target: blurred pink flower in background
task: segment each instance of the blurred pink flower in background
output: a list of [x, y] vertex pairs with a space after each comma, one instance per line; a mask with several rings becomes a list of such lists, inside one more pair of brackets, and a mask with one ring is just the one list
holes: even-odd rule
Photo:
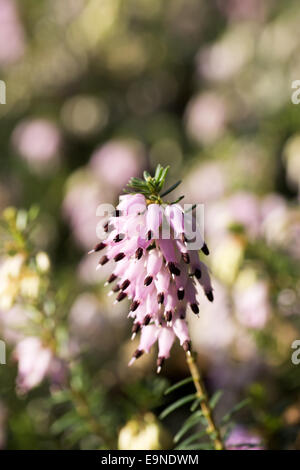
[[214, 286], [214, 302], [208, 306], [206, 302], [201, 302], [203, 295], [200, 288], [197, 289], [197, 299], [199, 298], [201, 314], [199, 318], [195, 316], [191, 316], [189, 319], [192, 343], [194, 348], [199, 351], [205, 351], [212, 352], [212, 356], [219, 351], [223, 351], [231, 345], [234, 339], [236, 331], [236, 327], [232, 318], [226, 289], [218, 282], [214, 279], [212, 279], [212, 283]]
[[118, 190], [122, 189], [127, 183], [132, 176], [138, 176], [141, 172], [145, 163], [142, 144], [135, 140], [116, 140], [118, 139], [109, 141], [94, 151], [90, 161], [90, 165], [95, 174], [107, 184]]
[[[134, 140], [114, 140], [107, 143], [97, 149], [92, 155], [88, 166], [73, 173], [67, 182], [66, 195], [63, 202], [63, 210], [64, 214], [69, 221], [73, 230], [73, 234], [78, 243], [85, 249], [91, 248], [97, 240], [96, 230], [97, 226], [100, 222], [100, 217], [96, 214], [98, 206], [102, 203], [109, 204], [114, 204], [115, 200], [119, 192], [126, 184], [131, 176], [138, 175], [142, 170], [145, 162], [142, 144]], [[83, 273], [83, 264], [81, 267], [81, 273]]]
[[237, 192], [228, 198], [208, 204], [206, 212], [206, 223], [205, 227], [210, 237], [218, 240], [225, 235], [233, 224], [239, 224], [243, 226], [249, 236], [253, 238], [258, 235], [260, 228], [260, 207], [258, 198], [250, 192]]
[[197, 74], [208, 81], [215, 81], [220, 82], [232, 79], [252, 57], [254, 49], [253, 40], [254, 29], [250, 24], [239, 24], [234, 26], [212, 44], [201, 48], [196, 57]]
[[235, 288], [234, 295], [234, 300], [236, 312], [236, 315], [240, 323], [250, 328], [261, 329], [264, 327], [270, 315], [269, 292], [267, 284], [263, 281], [258, 281], [245, 288]]
[[237, 21], [242, 20], [258, 20], [262, 21], [265, 17], [269, 6], [269, 1], [261, 2], [261, 0], [242, 0], [244, 1], [236, 0], [228, 0], [224, 2], [223, 0], [218, 0], [218, 5], [220, 9], [225, 15], [228, 19]]
[[261, 233], [265, 235], [265, 229], [269, 223], [273, 223], [270, 221], [281, 217], [281, 215], [286, 214], [287, 210], [287, 204], [285, 200], [281, 195], [274, 193], [270, 193], [262, 199], [261, 204], [261, 210], [262, 228]]
[[107, 321], [101, 310], [101, 306], [96, 296], [89, 293], [82, 293], [75, 301], [71, 308], [69, 319], [70, 324], [71, 346], [74, 353], [85, 346], [86, 347], [103, 348], [103, 340], [107, 334]]
[[220, 162], [205, 162], [205, 163], [192, 167], [192, 170], [188, 174], [181, 187], [184, 194], [187, 194], [186, 200], [192, 203], [204, 203], [210, 201], [216, 200], [224, 195], [227, 185], [227, 181], [225, 171]]
[[261, 210], [262, 215], [261, 232], [268, 244], [281, 247], [289, 252], [294, 257], [298, 259], [300, 258], [300, 211], [298, 206], [288, 207], [287, 202], [280, 196], [275, 194], [271, 194], [263, 199]]
[[186, 111], [186, 125], [188, 133], [196, 142], [208, 144], [221, 137], [225, 129], [228, 112], [226, 104], [223, 98], [214, 93], [206, 92], [195, 97], [189, 102]]
[[212, 365], [208, 372], [208, 380], [213, 389], [220, 389], [224, 390], [225, 403], [219, 403], [219, 407], [229, 410], [236, 403], [237, 403], [241, 395], [244, 394], [244, 390], [248, 387], [255, 381], [259, 380], [262, 375], [266, 376], [267, 372], [267, 369], [260, 356], [254, 357], [245, 367], [245, 362], [238, 360], [232, 359], [229, 355], [223, 354]]
[[23, 27], [20, 21], [16, 4], [14, 0], [0, 0], [0, 63], [2, 66], [16, 62], [23, 55], [25, 47], [25, 39]]
[[14, 344], [21, 340], [24, 336], [23, 330], [26, 326], [28, 321], [26, 312], [24, 308], [20, 305], [16, 305], [8, 311], [2, 312], [0, 310], [0, 324], [1, 334], [4, 340], [10, 343]]
[[71, 226], [73, 235], [78, 244], [85, 249], [89, 249], [94, 245], [97, 240], [97, 236], [96, 231], [97, 225], [100, 221], [97, 211], [98, 206], [102, 203], [113, 203], [114, 199], [114, 194], [108, 192], [105, 185], [90, 171], [86, 169], [81, 169], [72, 174], [67, 183], [66, 188], [66, 192], [62, 207], [64, 216], [69, 222]]
[[54, 382], [59, 382], [63, 377], [61, 363], [54, 356], [51, 350], [43, 346], [40, 339], [36, 337], [27, 337], [19, 342], [16, 347], [14, 352], [14, 356], [18, 363], [17, 387], [20, 393], [25, 393], [36, 386], [47, 376], [54, 380]]
[[56, 168], [59, 162], [59, 153], [61, 141], [60, 133], [55, 124], [48, 120], [44, 119], [23, 120], [16, 128], [13, 133], [12, 140], [15, 147], [18, 152], [23, 159], [26, 160], [32, 169], [38, 172], [45, 172]]
[[229, 198], [227, 202], [230, 214], [231, 214], [232, 222], [237, 222], [241, 224], [246, 228], [248, 235], [253, 237], [257, 235], [259, 231], [260, 223], [260, 211], [259, 200], [254, 194], [245, 192], [238, 192]]
[[241, 426], [236, 426], [231, 433], [228, 438], [226, 442], [226, 450], [264, 450], [260, 437], [250, 432], [245, 428]]

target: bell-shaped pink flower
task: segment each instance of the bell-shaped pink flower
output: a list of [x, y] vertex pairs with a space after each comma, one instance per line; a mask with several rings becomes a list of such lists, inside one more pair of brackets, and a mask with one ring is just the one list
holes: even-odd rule
[[159, 373], [165, 359], [169, 358], [171, 349], [173, 345], [175, 339], [175, 335], [173, 329], [168, 327], [163, 327], [159, 330], [158, 337], [158, 343], [159, 349], [157, 363], [157, 372]]
[[168, 205], [165, 209], [165, 214], [168, 221], [170, 225], [173, 229], [176, 235], [176, 237], [182, 237], [183, 234], [184, 236], [184, 216], [182, 208], [179, 205], [175, 204], [173, 205]]
[[162, 222], [162, 209], [160, 205], [156, 204], [149, 204], [147, 209], [146, 222], [148, 238], [150, 239], [153, 238], [158, 238], [159, 236], [159, 228]]

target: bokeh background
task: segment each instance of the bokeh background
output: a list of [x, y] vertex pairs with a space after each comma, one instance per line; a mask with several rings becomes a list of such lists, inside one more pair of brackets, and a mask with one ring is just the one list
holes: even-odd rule
[[300, 367], [291, 362], [293, 340], [300, 339], [300, 285], [299, 281], [300, 235], [299, 187], [300, 177], [300, 106], [291, 103], [292, 81], [300, 78], [299, 33], [300, 14], [297, 1], [255, 0], [0, 0], [0, 79], [7, 83], [6, 105], [0, 105], [0, 208], [16, 207], [19, 227], [26, 210], [40, 209], [32, 234], [34, 250], [43, 252], [40, 271], [48, 271], [48, 260], [51, 264], [46, 295], [54, 334], [59, 341], [61, 358], [68, 359], [71, 389], [44, 381], [21, 392], [16, 385], [19, 339], [34, 335], [25, 303], [0, 289], [0, 338], [7, 342], [7, 365], [0, 365], [0, 447], [12, 449], [101, 448], [103, 427], [113, 447], [119, 438], [119, 448], [171, 448], [170, 438], [189, 411], [183, 408], [161, 425], [155, 417], [168, 401], [163, 396], [164, 387], [187, 376], [184, 353], [175, 347], [160, 377], [156, 377], [154, 353], [142, 358], [130, 369], [126, 366], [137, 343], [130, 342], [130, 325], [126, 317], [128, 306], [123, 303], [114, 306], [104, 286], [108, 270], [95, 271], [97, 259], [86, 254], [96, 242], [97, 206], [102, 202], [114, 203], [130, 177], [155, 169], [157, 163], [171, 166], [168, 181], [170, 185], [180, 178], [184, 181], [177, 191], [189, 203], [205, 203], [205, 232], [211, 253], [209, 260], [215, 292], [213, 305], [202, 298], [200, 319], [189, 314], [192, 339], [210, 394], [219, 389], [225, 391], [216, 411], [220, 414], [241, 400], [250, 396], [251, 403], [237, 415], [236, 435], [259, 436], [265, 448], [300, 449]]

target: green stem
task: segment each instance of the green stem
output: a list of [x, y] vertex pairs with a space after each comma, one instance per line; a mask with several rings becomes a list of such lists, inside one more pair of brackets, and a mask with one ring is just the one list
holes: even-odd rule
[[214, 445], [215, 450], [225, 450], [224, 444], [221, 437], [220, 431], [214, 421], [212, 411], [210, 407], [208, 398], [206, 390], [193, 354], [189, 354], [187, 353], [186, 357], [188, 366], [196, 389], [196, 394], [199, 399], [201, 399], [200, 404], [202, 412], [207, 421], [207, 425], [206, 432], [211, 439]]

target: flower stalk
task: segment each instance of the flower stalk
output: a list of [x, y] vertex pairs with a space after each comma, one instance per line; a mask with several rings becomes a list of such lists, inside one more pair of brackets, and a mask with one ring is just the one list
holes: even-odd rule
[[205, 386], [202, 379], [199, 369], [195, 360], [194, 354], [187, 353], [186, 356], [187, 362], [196, 391], [196, 395], [199, 399], [202, 412], [207, 422], [206, 432], [212, 441], [214, 445], [215, 450], [225, 450], [220, 431], [216, 424], [214, 420], [212, 411], [209, 402]]

